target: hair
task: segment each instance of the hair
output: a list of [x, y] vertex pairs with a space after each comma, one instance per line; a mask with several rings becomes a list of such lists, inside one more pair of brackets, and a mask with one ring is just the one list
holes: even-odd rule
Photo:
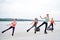
[[15, 17], [13, 20], [17, 20]]
[[36, 17], [35, 20], [38, 20]]

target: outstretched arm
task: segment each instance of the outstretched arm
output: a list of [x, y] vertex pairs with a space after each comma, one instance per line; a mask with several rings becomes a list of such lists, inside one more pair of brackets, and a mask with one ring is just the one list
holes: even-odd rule
[[56, 26], [55, 20], [54, 23]]
[[40, 16], [41, 19], [45, 19], [46, 17], [43, 18]]
[[34, 21], [30, 23], [30, 25], [34, 23]]
[[9, 26], [13, 23], [11, 23], [6, 26]]

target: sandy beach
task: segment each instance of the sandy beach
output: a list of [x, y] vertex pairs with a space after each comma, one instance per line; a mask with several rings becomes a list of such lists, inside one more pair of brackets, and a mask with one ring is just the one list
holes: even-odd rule
[[[11, 35], [11, 30], [10, 30], [4, 33], [4, 34], [1, 33], [2, 30], [3, 30], [3, 28], [5, 28], [5, 29], [8, 28], [8, 27], [5, 26], [7, 24], [7, 22], [1, 22], [0, 25], [1, 26], [0, 28], [1, 30], [0, 30], [0, 40], [60, 40], [60, 27], [59, 27], [60, 26], [59, 24], [59, 22], [55, 26], [54, 28], [56, 28], [54, 30], [52, 33], [51, 31], [47, 31], [48, 32], [48, 34], [44, 34], [44, 27], [41, 27], [41, 29], [40, 32], [37, 32], [36, 34], [34, 34], [34, 28], [33, 29], [31, 29], [31, 31], [27, 32], [25, 31], [30, 27], [29, 25], [30, 22], [18, 22], [18, 24], [17, 25], [18, 27], [17, 26], [15, 32], [14, 36]], [[23, 27], [23, 26], [26, 26], [26, 24], [28, 24], [27, 26], [29, 26], [29, 27]], [[5, 26], [5, 27], [2, 27], [2, 26]], [[3, 25], [1, 26], [2, 23]], [[21, 25], [18, 25], [21, 24]], [[19, 27], [19, 26], [21, 26]], [[4, 24], [3, 23], [4, 23]], [[2, 28], [1, 27], [2, 27]], [[6, 28], [5, 27], [6, 27]], [[25, 28], [25, 29], [24, 29]], [[23, 29], [23, 30], [22, 29]]]

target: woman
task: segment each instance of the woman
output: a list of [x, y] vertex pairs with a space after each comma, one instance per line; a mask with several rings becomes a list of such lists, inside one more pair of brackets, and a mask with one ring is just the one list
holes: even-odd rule
[[[53, 26], [55, 26], [53, 24], [55, 24], [55, 22], [52, 17], [50, 22], [50, 25], [48, 26], [47, 30], [50, 30], [53, 31], [54, 29]], [[51, 26], [52, 26], [52, 27]], [[51, 27], [51, 28], [50, 27]]]
[[16, 19], [14, 19], [12, 23], [6, 26], [12, 25], [9, 27], [9, 28], [1, 32], [3, 33], [7, 31], [12, 28], [12, 37], [14, 35], [14, 31], [17, 23], [16, 24]]
[[[34, 26], [36, 28], [38, 21], [38, 19], [36, 17], [34, 21], [33, 23], [34, 23], [32, 27], [27, 30], [28, 33]], [[36, 33], [36, 32], [37, 31], [33, 32]]]
[[40, 25], [35, 29], [37, 29], [43, 25], [45, 24], [45, 28], [44, 33], [47, 34], [47, 31], [46, 31], [48, 24], [49, 18], [49, 14], [46, 14], [46, 17], [43, 18], [40, 16], [41, 19], [45, 19], [45, 21]]

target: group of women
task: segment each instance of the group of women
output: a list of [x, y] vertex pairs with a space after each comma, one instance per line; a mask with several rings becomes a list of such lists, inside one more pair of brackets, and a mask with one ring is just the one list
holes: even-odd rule
[[[53, 29], [53, 24], [55, 24], [54, 20], [53, 19], [52, 17], [51, 20], [49, 20], [50, 18], [49, 19], [49, 14], [46, 14], [46, 17], [42, 17], [40, 16], [41, 19], [45, 19], [45, 21], [43, 21], [43, 23], [41, 25], [37, 26], [38, 22], [38, 18], [35, 18], [33, 24], [34, 22], [33, 26], [28, 29], [27, 30], [28, 33], [34, 26], [35, 28], [34, 34], [35, 33], [36, 35], [37, 30], [40, 30], [40, 27], [45, 24], [45, 28], [44, 33], [47, 34], [47, 31], [49, 27], [50, 29], [50, 26], [52, 26], [51, 31], [53, 31], [54, 27]], [[12, 37], [14, 35], [14, 31], [17, 23], [16, 20], [15, 18], [12, 23], [6, 26], [12, 25], [9, 27], [9, 28], [1, 32], [3, 33], [7, 31], [12, 28]], [[50, 21], [50, 25], [48, 26], [48, 22]]]

